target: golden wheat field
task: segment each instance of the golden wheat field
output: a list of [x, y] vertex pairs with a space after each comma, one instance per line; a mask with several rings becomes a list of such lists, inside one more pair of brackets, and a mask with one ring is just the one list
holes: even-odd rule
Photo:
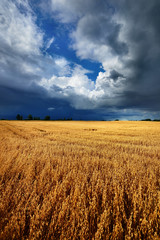
[[100, 122], [52, 121], [48, 122], [42, 121], [0, 121], [0, 239], [42, 239], [91, 240], [110, 239], [114, 240], [149, 239], [160, 239], [160, 122]]

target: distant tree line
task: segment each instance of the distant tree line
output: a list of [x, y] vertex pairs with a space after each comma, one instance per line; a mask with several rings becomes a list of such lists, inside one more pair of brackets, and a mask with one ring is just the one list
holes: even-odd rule
[[[41, 120], [40, 117], [33, 117], [30, 113], [26, 119], [24, 119], [25, 120]], [[19, 120], [23, 120], [23, 115], [17, 114], [16, 119]], [[48, 116], [45, 116], [43, 120], [50, 120], [51, 118], [51, 117], [47, 115]]]
[[145, 119], [140, 120], [142, 121], [160, 121], [160, 119], [155, 119], [153, 120], [149, 118]]
[[[26, 119], [23, 119], [23, 116], [19, 114], [17, 114], [16, 119], [19, 120], [43, 120], [47, 121], [51, 120], [51, 117], [48, 115], [43, 118], [45, 119], [41, 119], [40, 117], [33, 117], [30, 113]], [[70, 121], [73, 119], [71, 118], [63, 118], [61, 119], [57, 119], [55, 120], [62, 121]]]

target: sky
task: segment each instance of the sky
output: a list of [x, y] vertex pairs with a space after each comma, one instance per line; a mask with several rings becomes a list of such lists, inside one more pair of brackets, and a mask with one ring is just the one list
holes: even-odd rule
[[15, 119], [17, 114], [21, 114], [25, 119], [30, 113], [35, 117], [43, 118], [48, 114], [52, 119], [67, 118], [72, 118], [76, 120], [138, 120], [148, 118], [155, 119], [160, 117], [160, 13], [160, 0], [154, 0], [49, 0], [0, 0], [0, 118]]

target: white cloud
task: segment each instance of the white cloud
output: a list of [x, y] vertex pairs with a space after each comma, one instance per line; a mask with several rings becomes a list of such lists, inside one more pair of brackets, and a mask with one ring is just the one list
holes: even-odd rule
[[86, 74], [90, 72], [78, 65], [75, 65], [74, 69], [72, 69], [72, 72], [70, 76], [64, 76], [66, 75], [60, 76], [53, 75], [50, 79], [43, 78], [40, 84], [42, 86], [49, 90], [54, 86], [56, 86], [64, 90], [71, 88], [74, 90], [74, 93], [81, 94], [85, 94], [85, 91], [93, 89], [94, 85], [94, 82], [89, 79], [88, 78]]
[[50, 107], [49, 106], [48, 111], [52, 111], [56, 109], [54, 107]]
[[66, 76], [71, 74], [72, 69], [71, 69], [69, 61], [67, 61], [67, 59], [63, 57], [57, 57], [59, 56], [55, 57], [54, 62], [55, 60], [55, 65], [58, 72], [59, 77], [60, 76], [64, 76], [64, 75]]
[[33, 81], [38, 81], [38, 76], [41, 71], [41, 63], [42, 55], [40, 50], [43, 45], [43, 32], [37, 27], [36, 23], [36, 19], [27, 1], [17, 0], [13, 1], [9, 0], [1, 0], [0, 7], [1, 5], [0, 12], [0, 68], [2, 69], [0, 77], [0, 85], [5, 86], [14, 87], [23, 89], [30, 86]]
[[55, 40], [55, 38], [53, 37], [47, 41], [45, 50], [49, 49], [52, 44]]
[[22, 4], [22, 5], [26, 10], [26, 14], [21, 13], [16, 4], [12, 1], [1, 0], [1, 6], [0, 13], [1, 17], [0, 26], [0, 38], [1, 44], [4, 43], [9, 47], [20, 53], [22, 52], [28, 54], [39, 54], [40, 52], [40, 48], [42, 47], [43, 43], [43, 34], [40, 29], [36, 26], [35, 22], [35, 18], [32, 15], [29, 10], [29, 7], [25, 1], [23, 2], [19, 0], [17, 4]]
[[118, 96], [119, 92], [123, 91], [125, 85], [124, 83], [126, 78], [120, 77], [115, 81], [110, 78], [110, 72], [100, 72], [95, 82], [88, 78], [87, 74], [89, 71], [85, 69], [78, 65], [75, 65], [71, 75], [67, 77], [65, 76], [59, 76], [53, 75], [50, 79], [42, 78], [41, 82], [39, 82], [40, 86], [41, 86], [47, 90], [50, 97], [63, 98], [69, 101], [74, 108], [79, 109], [92, 109], [106, 105], [111, 106], [116, 105], [118, 100], [117, 96]]

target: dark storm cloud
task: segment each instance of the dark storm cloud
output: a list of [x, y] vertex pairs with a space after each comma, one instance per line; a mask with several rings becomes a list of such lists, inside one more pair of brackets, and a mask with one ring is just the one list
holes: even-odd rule
[[111, 17], [112, 17], [111, 13], [107, 14], [103, 8], [103, 13], [102, 15], [100, 11], [97, 15], [93, 14], [91, 15], [87, 15], [80, 20], [78, 24], [78, 29], [82, 35], [93, 43], [95, 43], [98, 45], [109, 45], [112, 50], [113, 54], [123, 55], [127, 53], [128, 51], [127, 45], [119, 40], [118, 39], [119, 34], [121, 27], [121, 25], [113, 22]]
[[125, 102], [138, 107], [147, 108], [150, 110], [160, 110], [160, 70], [159, 66], [160, 60], [160, 33], [159, 29], [160, 23], [160, 17], [159, 13], [160, 9], [160, 3], [158, 0], [148, 1], [141, 0], [136, 3], [132, 1], [119, 1], [119, 5], [120, 15], [125, 16], [124, 20], [128, 23], [127, 42], [131, 45], [130, 50], [132, 54], [132, 58], [131, 61], [126, 61], [125, 64], [126, 68], [130, 68], [132, 70], [132, 74], [128, 78], [128, 84], [129, 82], [128, 90], [131, 90], [125, 93]]
[[[15, 119], [17, 114], [22, 114], [24, 118], [27, 118], [29, 114], [31, 114], [35, 117], [40, 117], [42, 120], [46, 115], [50, 115], [52, 119], [55, 119], [67, 117], [72, 117], [74, 110], [70, 107], [69, 103], [62, 99], [60, 101], [55, 98], [50, 98], [47, 93], [44, 89], [40, 87], [34, 86], [30, 89], [26, 90], [19, 89], [21, 90], [5, 87], [0, 86], [0, 118], [4, 118]], [[54, 107], [54, 111], [52, 112], [51, 112], [47, 109], [51, 106]]]
[[38, 96], [37, 92], [33, 92], [27, 91], [21, 89], [21, 90], [14, 89], [13, 87], [4, 87], [0, 86], [0, 118], [4, 118], [2, 117], [15, 119], [17, 113], [21, 113], [24, 117], [25, 114], [25, 117], [29, 114], [33, 112], [36, 114], [36, 113], [39, 108], [39, 104], [41, 105], [41, 109], [43, 113], [43, 102], [40, 96]]
[[110, 73], [110, 76], [109, 77], [115, 81], [118, 80], [119, 77], [122, 77], [123, 79], [124, 76], [116, 71], [114, 70], [113, 69]]

